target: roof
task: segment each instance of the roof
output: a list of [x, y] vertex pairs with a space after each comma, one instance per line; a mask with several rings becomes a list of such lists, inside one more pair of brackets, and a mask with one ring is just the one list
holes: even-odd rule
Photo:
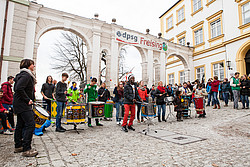
[[161, 18], [163, 16], [175, 6], [180, 2], [183, 0], [179, 0], [171, 7], [158, 18]]

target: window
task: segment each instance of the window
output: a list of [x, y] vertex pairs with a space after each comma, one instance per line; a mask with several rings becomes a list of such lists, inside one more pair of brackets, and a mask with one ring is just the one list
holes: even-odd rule
[[194, 32], [195, 41], [195, 45], [197, 45], [203, 42], [203, 29], [201, 28], [195, 31]]
[[182, 21], [184, 18], [184, 7], [182, 7], [178, 12], [178, 22]]
[[196, 79], [200, 79], [198, 80], [201, 81], [205, 79], [205, 76], [204, 67], [199, 67], [201, 68], [196, 68]]
[[242, 5], [242, 20], [243, 18], [242, 22], [243, 20], [243, 25], [249, 23], [250, 21], [250, 2], [245, 3], [247, 4]]
[[219, 81], [220, 80], [223, 80], [224, 78], [224, 63], [222, 62], [220, 63], [213, 64], [213, 76], [218, 76]]
[[179, 39], [179, 44], [186, 46], [185, 45], [185, 37], [183, 37]]
[[195, 12], [201, 8], [201, 0], [193, 0], [193, 12]]
[[169, 84], [172, 84], [173, 86], [174, 82], [174, 74], [170, 74], [168, 75], [169, 79]]
[[179, 73], [180, 77], [180, 82], [182, 85], [185, 81], [185, 75], [184, 71], [182, 71]]
[[169, 29], [173, 27], [173, 17], [172, 16], [167, 19], [167, 23], [168, 27], [167, 28]]
[[219, 19], [217, 20], [216, 20], [211, 23], [210, 22], [211, 30], [211, 38], [213, 38], [221, 35], [221, 20]]

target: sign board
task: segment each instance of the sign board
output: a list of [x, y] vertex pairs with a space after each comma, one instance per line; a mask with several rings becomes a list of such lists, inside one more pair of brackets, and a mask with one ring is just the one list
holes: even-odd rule
[[116, 40], [123, 43], [133, 45], [137, 45], [145, 47], [145, 46], [160, 50], [167, 51], [168, 48], [166, 43], [164, 42], [159, 42], [149, 39], [145, 39], [144, 37], [136, 35], [123, 31], [120, 31], [120, 30], [116, 32]]

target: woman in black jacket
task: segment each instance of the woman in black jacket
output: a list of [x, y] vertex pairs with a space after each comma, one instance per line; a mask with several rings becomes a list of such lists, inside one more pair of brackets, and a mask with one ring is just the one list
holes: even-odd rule
[[[31, 148], [31, 143], [33, 134], [35, 127], [34, 113], [33, 113], [32, 109], [32, 105], [35, 98], [34, 93], [34, 86], [36, 82], [35, 75], [33, 74], [34, 68], [34, 61], [29, 59], [25, 59], [21, 61], [20, 65], [20, 69], [21, 69], [20, 73], [16, 75], [15, 80], [14, 91], [15, 93], [13, 99], [13, 108], [16, 115], [17, 113], [17, 121], [15, 133], [14, 137], [15, 145], [15, 153], [22, 152], [23, 152], [22, 156], [32, 157], [37, 155], [38, 153], [36, 150]], [[24, 127], [26, 129], [23, 131]]]
[[107, 90], [106, 85], [107, 84], [103, 83], [102, 84], [98, 91], [98, 100], [104, 102], [105, 102], [110, 99], [110, 93], [108, 89]]
[[246, 109], [249, 109], [249, 102], [250, 88], [249, 90], [250, 86], [250, 82], [247, 78], [247, 75], [243, 75], [243, 79], [241, 81], [241, 86], [240, 84], [241, 90], [241, 96], [243, 108], [241, 109], [245, 109], [246, 106]]
[[161, 122], [161, 109], [162, 111], [162, 121], [165, 121], [166, 123], [165, 114], [166, 108], [166, 104], [164, 100], [167, 94], [167, 93], [164, 87], [163, 88], [163, 84], [162, 81], [159, 81], [158, 84], [158, 86], [155, 92], [156, 102], [158, 109], [158, 121]]
[[117, 87], [116, 86], [113, 92], [113, 94], [116, 96], [113, 98], [113, 102], [115, 102], [116, 112], [116, 121], [119, 126], [121, 123], [121, 118], [119, 118], [120, 111], [120, 107], [123, 103], [124, 91], [123, 84], [121, 81]]

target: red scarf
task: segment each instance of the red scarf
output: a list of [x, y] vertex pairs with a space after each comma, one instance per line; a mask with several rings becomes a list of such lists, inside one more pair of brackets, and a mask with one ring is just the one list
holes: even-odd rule
[[160, 86], [157, 87], [157, 88], [161, 93], [165, 93], [165, 88]]

